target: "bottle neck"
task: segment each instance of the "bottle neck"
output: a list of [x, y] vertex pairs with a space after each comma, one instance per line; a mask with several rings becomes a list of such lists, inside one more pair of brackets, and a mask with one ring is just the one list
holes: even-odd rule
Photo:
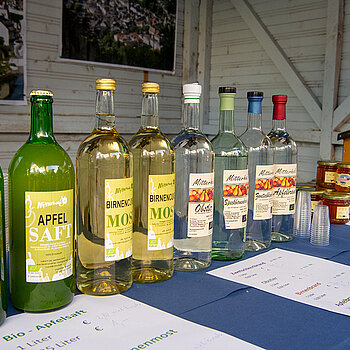
[[261, 104], [262, 98], [253, 98], [249, 99], [248, 97], [249, 104], [248, 102], [248, 122], [247, 129], [257, 129], [261, 131], [262, 129], [262, 111]]
[[281, 130], [285, 131], [286, 129], [286, 119], [273, 119], [272, 126], [272, 130]]
[[158, 105], [158, 94], [154, 93], [143, 93], [142, 104], [141, 123], [141, 127], [144, 128], [158, 128], [159, 126]]
[[102, 130], [106, 131], [115, 129], [115, 125], [114, 102], [114, 90], [96, 90], [96, 113], [95, 130]]
[[284, 130], [286, 129], [286, 103], [280, 103], [276, 102], [274, 103], [273, 112], [273, 120], [272, 129], [275, 130], [281, 129]]
[[185, 129], [191, 128], [192, 129], [199, 129], [200, 122], [199, 107], [199, 103], [191, 103], [193, 102], [187, 103], [185, 101], [184, 105], [183, 114], [183, 124]]
[[53, 101], [51, 97], [34, 96], [31, 100], [31, 125], [29, 141], [31, 142], [50, 143], [56, 143], [53, 133], [52, 108], [52, 103]]
[[219, 127], [219, 132], [229, 132], [234, 133], [234, 94], [230, 93], [231, 94], [220, 94], [220, 106]]

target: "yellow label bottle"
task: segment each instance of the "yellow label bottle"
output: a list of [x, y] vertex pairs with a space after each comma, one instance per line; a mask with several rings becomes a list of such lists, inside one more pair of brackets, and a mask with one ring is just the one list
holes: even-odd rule
[[111, 79], [97, 79], [96, 84], [96, 125], [93, 131], [80, 145], [77, 155], [77, 283], [78, 289], [84, 293], [94, 295], [110, 295], [122, 292], [130, 288], [132, 281], [131, 271], [132, 235], [133, 184], [132, 173], [132, 156], [128, 145], [115, 129], [115, 120], [113, 94], [115, 89], [115, 81]]
[[134, 183], [134, 213], [133, 260], [133, 278], [134, 282], [148, 283], [159, 282], [169, 279], [173, 273], [173, 245], [174, 223], [175, 159], [174, 149], [171, 143], [160, 130], [158, 124], [158, 101], [159, 85], [155, 83], [143, 83], [142, 88], [143, 97], [142, 102], [141, 126], [138, 132], [133, 136], [129, 142], [134, 158], [134, 169], [133, 173]]

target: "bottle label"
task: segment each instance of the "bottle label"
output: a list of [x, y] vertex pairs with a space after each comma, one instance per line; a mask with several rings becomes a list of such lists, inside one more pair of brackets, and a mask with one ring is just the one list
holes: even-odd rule
[[297, 164], [274, 164], [274, 185], [273, 204], [272, 215], [283, 215], [294, 214], [295, 210], [296, 184]]
[[167, 175], [149, 175], [148, 207], [148, 250], [162, 250], [170, 248], [173, 246], [174, 227], [174, 204], [175, 182], [175, 174], [169, 174]]
[[237, 229], [246, 227], [247, 220], [248, 202], [248, 190], [249, 186], [248, 175], [248, 169], [243, 170], [224, 170], [223, 175], [223, 197], [224, 207], [223, 212], [225, 224], [225, 229]]
[[350, 188], [350, 175], [345, 173], [337, 173], [336, 176], [336, 184], [339, 186], [343, 187]]
[[325, 171], [324, 180], [325, 183], [335, 183], [336, 181], [336, 172]]
[[340, 220], [344, 219], [348, 220], [349, 218], [349, 206], [343, 207], [338, 206], [337, 208], [336, 215], [336, 219], [342, 219]]
[[191, 173], [189, 177], [189, 192], [188, 215], [188, 237], [204, 237], [212, 234], [213, 226], [213, 215], [214, 183], [214, 173]]
[[[3, 225], [3, 206], [4, 204], [2, 200], [2, 191], [0, 191], [0, 224], [1, 228], [0, 233], [0, 277], [3, 282], [5, 279], [5, 258], [4, 254], [5, 250], [5, 228]], [[1, 176], [0, 174], [0, 178], [1, 180]], [[0, 291], [0, 295], [1, 297], [1, 293]]]
[[124, 178], [122, 179], [105, 179], [105, 261], [114, 261], [123, 259], [131, 256], [132, 252], [132, 231], [133, 187], [133, 178]]
[[255, 186], [254, 199], [253, 220], [264, 220], [272, 218], [273, 190], [274, 165], [256, 165], [256, 175]]
[[55, 281], [64, 279], [72, 275], [73, 271], [73, 255], [74, 221], [73, 212], [74, 204], [74, 196], [73, 189], [68, 190], [44, 192], [25, 192], [25, 214], [26, 236], [26, 282], [37, 283]]

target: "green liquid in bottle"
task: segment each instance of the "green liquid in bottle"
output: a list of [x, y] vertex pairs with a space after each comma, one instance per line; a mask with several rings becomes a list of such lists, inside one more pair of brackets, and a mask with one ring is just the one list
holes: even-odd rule
[[18, 309], [35, 312], [55, 309], [63, 306], [72, 301], [74, 290], [74, 168], [69, 156], [55, 140], [52, 129], [52, 92], [39, 90], [31, 92], [31, 128], [29, 140], [17, 151], [9, 167], [9, 231], [10, 295], [13, 305]]
[[5, 237], [5, 226], [4, 203], [4, 180], [2, 170], [0, 167], [0, 325], [3, 323], [6, 317], [7, 301], [7, 286], [6, 281], [7, 279], [6, 264]]

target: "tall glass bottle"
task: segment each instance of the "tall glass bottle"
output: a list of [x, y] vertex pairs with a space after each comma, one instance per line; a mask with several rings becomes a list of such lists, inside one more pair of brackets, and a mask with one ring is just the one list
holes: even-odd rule
[[6, 260], [5, 237], [5, 213], [4, 208], [5, 204], [4, 197], [4, 181], [3, 172], [0, 166], [0, 325], [3, 323], [6, 317], [7, 301], [7, 281]]
[[271, 231], [274, 169], [273, 164], [273, 150], [271, 140], [262, 132], [262, 105], [263, 93], [257, 91], [247, 92], [248, 104], [248, 122], [246, 131], [241, 136], [242, 141], [248, 149], [248, 156], [249, 160], [248, 164], [249, 180], [248, 209], [248, 215], [246, 237], [246, 251], [257, 251], [265, 249], [269, 247], [271, 243]]
[[175, 148], [176, 158], [175, 215], [175, 239], [174, 262], [176, 270], [189, 271], [194, 271], [207, 268], [211, 262], [212, 229], [213, 221], [214, 169], [214, 153], [211, 143], [199, 128], [199, 108], [201, 87], [198, 83], [183, 85], [184, 100], [183, 115], [183, 128], [179, 135], [174, 138], [173, 143]]
[[77, 174], [77, 288], [84, 293], [94, 295], [110, 295], [123, 292], [132, 285], [131, 266], [132, 242], [132, 201], [133, 197], [132, 180], [132, 157], [130, 149], [127, 143], [118, 133], [115, 127], [114, 100], [115, 81], [111, 79], [97, 79], [96, 84], [96, 121], [94, 130], [80, 145], [76, 156]]
[[160, 131], [158, 123], [158, 101], [159, 85], [155, 83], [143, 83], [142, 88], [143, 97], [142, 102], [141, 125], [139, 130], [129, 141], [134, 160], [133, 176], [134, 186], [134, 209], [133, 213], [134, 223], [132, 271], [134, 282], [149, 283], [159, 282], [169, 279], [173, 273], [174, 202], [175, 180], [175, 155], [173, 146], [164, 134]]
[[17, 308], [27, 311], [45, 311], [61, 307], [67, 304], [72, 300], [74, 291], [74, 167], [68, 155], [56, 141], [53, 134], [52, 121], [52, 110], [53, 96], [52, 92], [44, 90], [36, 90], [31, 92], [31, 127], [29, 139], [17, 152], [11, 162], [9, 169], [9, 242], [10, 294], [13, 305]]
[[293, 239], [293, 232], [295, 205], [297, 166], [297, 146], [286, 130], [286, 111], [287, 95], [273, 95], [272, 100], [274, 104], [273, 113], [273, 122], [272, 129], [268, 135], [273, 145], [274, 155], [274, 190], [272, 215], [272, 241], [281, 242], [286, 242]]
[[248, 176], [248, 151], [239, 138], [235, 135], [234, 128], [234, 99], [237, 88], [231, 87], [219, 87], [220, 105], [219, 128], [218, 134], [213, 138], [212, 143], [215, 154], [215, 174], [214, 219], [213, 235], [212, 256], [214, 260], [232, 260], [241, 258], [244, 255], [248, 205], [248, 189], [249, 185]]

